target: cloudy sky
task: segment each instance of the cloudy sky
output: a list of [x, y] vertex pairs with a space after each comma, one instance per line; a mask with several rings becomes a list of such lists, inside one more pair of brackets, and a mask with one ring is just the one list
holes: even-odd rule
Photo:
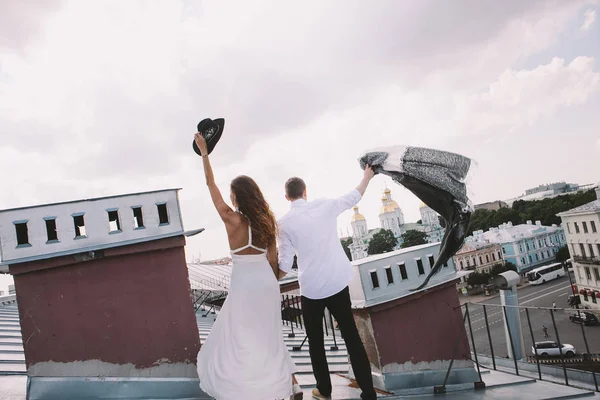
[[[279, 217], [289, 209], [283, 195], [283, 181], [295, 174], [306, 179], [311, 197], [340, 195], [357, 184], [362, 174], [356, 159], [368, 148], [384, 145], [419, 145], [454, 151], [472, 157], [478, 164], [469, 186], [474, 203], [513, 197], [536, 185], [554, 181], [593, 183], [600, 180], [600, 1], [552, 0], [430, 0], [365, 2], [356, 0], [287, 2], [254, 0], [237, 2], [104, 0], [100, 1], [0, 0], [0, 166], [3, 172], [0, 208], [182, 186], [181, 199], [186, 229], [204, 227], [207, 231], [187, 242], [188, 257], [216, 258], [228, 254], [225, 232], [211, 204], [201, 171], [201, 159], [190, 150], [196, 123], [206, 116], [226, 118], [225, 133], [212, 158], [218, 183], [227, 194], [229, 181], [240, 173], [255, 177]], [[418, 220], [419, 199], [384, 177], [377, 176], [360, 205], [371, 227], [377, 227], [381, 193], [387, 183], [409, 222]], [[350, 211], [339, 218], [340, 229], [349, 227]]]

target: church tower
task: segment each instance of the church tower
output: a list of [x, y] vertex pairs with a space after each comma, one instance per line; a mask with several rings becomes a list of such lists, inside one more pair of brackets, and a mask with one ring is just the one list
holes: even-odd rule
[[368, 232], [366, 219], [363, 215], [359, 213], [359, 209], [358, 206], [354, 206], [353, 209], [354, 213], [352, 217], [351, 223], [352, 231], [352, 236], [353, 242], [349, 247], [351, 255], [353, 261], [359, 259], [363, 258], [367, 256], [367, 246], [364, 242], [364, 238]]
[[404, 224], [404, 216], [398, 204], [392, 199], [391, 190], [386, 188], [383, 193], [382, 201], [382, 205], [379, 216], [382, 229], [391, 230], [398, 239], [402, 234], [402, 227]]
[[428, 239], [429, 243], [436, 243], [441, 241], [444, 231], [439, 221], [439, 217], [437, 213], [423, 202], [422, 202], [419, 209], [421, 216], [422, 224], [426, 233], [428, 234]]

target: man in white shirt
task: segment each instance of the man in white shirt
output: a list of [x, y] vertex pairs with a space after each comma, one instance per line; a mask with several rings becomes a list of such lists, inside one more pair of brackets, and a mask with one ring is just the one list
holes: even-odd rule
[[309, 351], [317, 388], [312, 392], [315, 399], [330, 399], [332, 388], [324, 345], [323, 330], [324, 311], [326, 307], [336, 320], [346, 345], [354, 374], [362, 392], [361, 399], [366, 400], [376, 399], [368, 357], [356, 327], [352, 312], [348, 286], [352, 278], [352, 268], [337, 235], [337, 218], [342, 212], [351, 208], [359, 202], [374, 174], [372, 167], [366, 167], [363, 178], [359, 185], [347, 194], [335, 199], [321, 199], [308, 202], [305, 183], [299, 178], [291, 178], [285, 183], [286, 197], [291, 203], [291, 209], [279, 222], [279, 267], [283, 275], [291, 270], [295, 253], [297, 257], [298, 272], [304, 321], [309, 343]]

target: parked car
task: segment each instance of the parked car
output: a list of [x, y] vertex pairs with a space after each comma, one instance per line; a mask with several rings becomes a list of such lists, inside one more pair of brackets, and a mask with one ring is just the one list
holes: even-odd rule
[[[558, 343], [554, 341], [544, 341], [535, 343], [535, 349], [532, 345], [532, 353], [536, 355], [536, 349], [538, 355], [542, 357], [555, 356], [560, 356], [561, 352], [561, 349], [559, 349]], [[567, 344], [562, 344], [562, 354], [568, 357], [572, 357], [577, 354], [576, 350], [573, 345]]]
[[576, 323], [582, 323], [587, 326], [590, 325], [598, 325], [599, 321], [598, 317], [594, 314], [590, 312], [582, 311], [581, 310], [578, 314], [577, 312], [574, 314], [569, 316], [570, 321]]

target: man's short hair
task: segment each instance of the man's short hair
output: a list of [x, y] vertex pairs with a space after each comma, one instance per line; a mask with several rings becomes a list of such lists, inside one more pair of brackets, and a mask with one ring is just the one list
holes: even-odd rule
[[305, 182], [300, 178], [296, 177], [292, 177], [286, 181], [285, 186], [286, 196], [291, 200], [293, 200], [301, 198], [306, 188]]

